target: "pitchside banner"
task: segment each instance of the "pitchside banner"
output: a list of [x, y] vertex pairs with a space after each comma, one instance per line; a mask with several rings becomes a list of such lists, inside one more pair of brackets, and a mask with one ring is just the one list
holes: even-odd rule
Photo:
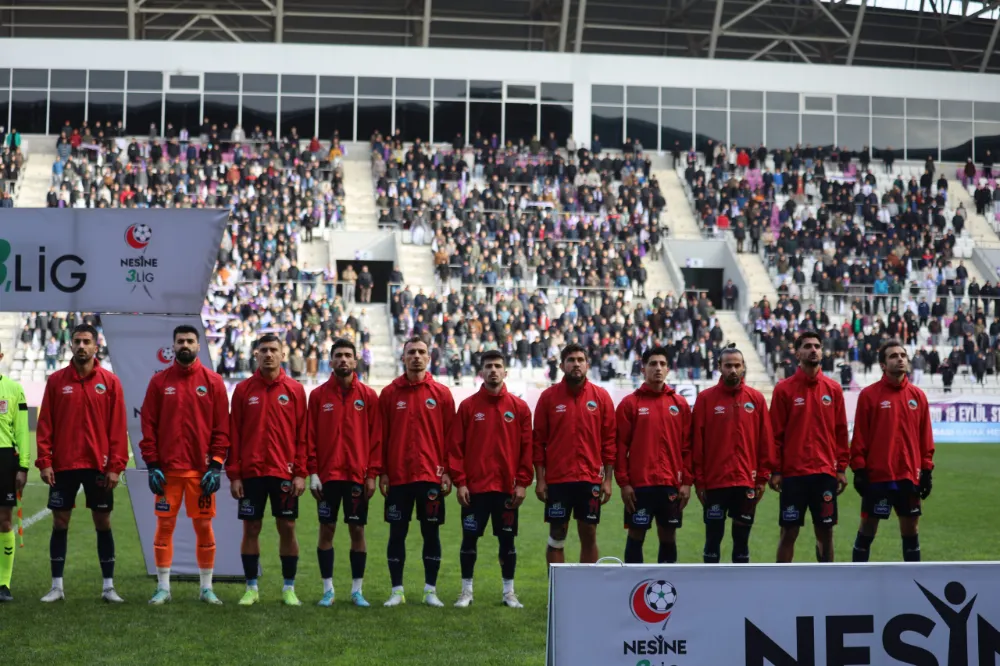
[[1000, 653], [1000, 562], [948, 563], [752, 565], [554, 565], [550, 573], [547, 666], [743, 666], [887, 666], [906, 663], [915, 666], [996, 666]]
[[[200, 315], [104, 315], [101, 320], [103, 329], [111, 354], [114, 372], [121, 381], [128, 412], [128, 428], [132, 451], [137, 468], [146, 469], [139, 448], [141, 437], [141, 409], [150, 379], [157, 373], [170, 367], [173, 362], [173, 347], [172, 332], [178, 325], [191, 325], [197, 330], [202, 344], [199, 355], [200, 362], [208, 368], [213, 368], [205, 338], [203, 324]], [[185, 415], [171, 415], [181, 419]]]
[[931, 399], [929, 405], [931, 414], [935, 443], [1000, 443], [1000, 398], [989, 395], [981, 396], [960, 396], [949, 398]]
[[226, 210], [102, 209], [50, 209], [14, 208], [4, 213], [5, 224], [0, 232], [0, 311], [66, 311], [189, 314], [200, 312], [214, 266], [228, 214]]

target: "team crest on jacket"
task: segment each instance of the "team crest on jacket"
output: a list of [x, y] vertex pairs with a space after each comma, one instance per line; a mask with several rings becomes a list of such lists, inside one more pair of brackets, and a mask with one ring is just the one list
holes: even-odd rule
[[510, 412], [511, 411], [507, 411], [503, 413], [503, 418], [505, 422], [509, 423], [514, 421], [515, 417], [514, 413]]
[[755, 411], [755, 407], [753, 403], [748, 401], [749, 402], [745, 402], [743, 406], [744, 410], [748, 413], [752, 413]]
[[425, 402], [426, 407], [431, 410], [435, 409], [437, 405], [437, 402], [432, 398], [428, 398]]
[[588, 401], [586, 404], [587, 409], [592, 412], [596, 411], [598, 407], [598, 404], [594, 401]]
[[99, 383], [95, 385], [95, 392], [98, 394], [104, 394], [107, 390], [105, 385], [101, 383]]
[[668, 410], [671, 415], [675, 416], [679, 414], [680, 412], [679, 408], [675, 405], [671, 405]]
[[911, 410], [915, 410], [918, 408], [918, 404], [916, 400], [914, 399], [910, 399], [907, 404], [908, 406]]
[[828, 406], [832, 404], [832, 397], [828, 395], [824, 395], [821, 397], [821, 401], [824, 406]]
[[200, 397], [207, 395], [208, 391], [207, 387], [203, 386], [198, 386], [196, 389], [196, 394]]
[[330, 412], [334, 411], [334, 404], [332, 403], [324, 403], [322, 406], [323, 411], [326, 412]]
[[284, 405], [288, 404], [289, 400], [289, 398], [286, 394], [282, 394], [278, 396], [277, 400], [280, 405]]
[[361, 411], [365, 408], [365, 404], [363, 400], [359, 399], [355, 401], [354, 402], [354, 407], [357, 411]]

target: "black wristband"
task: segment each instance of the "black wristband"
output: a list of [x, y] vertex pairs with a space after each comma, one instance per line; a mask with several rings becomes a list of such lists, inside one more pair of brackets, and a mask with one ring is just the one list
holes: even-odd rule
[[208, 469], [216, 471], [221, 471], [223, 467], [222, 463], [215, 459], [213, 459], [209, 462]]
[[147, 470], [150, 471], [159, 470], [160, 466], [158, 462], [148, 462], [146, 464], [147, 466]]

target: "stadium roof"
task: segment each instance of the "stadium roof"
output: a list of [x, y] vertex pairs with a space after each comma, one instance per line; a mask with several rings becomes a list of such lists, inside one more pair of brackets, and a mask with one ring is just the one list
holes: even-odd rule
[[993, 72], [1000, 72], [1000, 57], [995, 55], [1000, 19], [1000, 0], [985, 2], [965, 0], [0, 0], [0, 37], [20, 37], [235, 41], [503, 49], [777, 61]]

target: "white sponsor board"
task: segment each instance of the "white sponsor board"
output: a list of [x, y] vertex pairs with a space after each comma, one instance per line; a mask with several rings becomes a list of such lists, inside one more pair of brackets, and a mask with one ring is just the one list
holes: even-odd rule
[[16, 208], [4, 212], [5, 225], [0, 232], [0, 311], [63, 311], [157, 313], [200, 313], [228, 215], [226, 210], [100, 209], [52, 209]]
[[916, 666], [996, 666], [1000, 659], [1000, 562], [944, 563], [755, 565], [555, 565], [550, 572], [547, 666], [849, 666], [910, 664]]
[[[201, 316], [196, 315], [105, 315], [102, 319], [103, 329], [109, 348], [113, 350], [113, 370], [121, 382], [127, 407], [128, 433], [137, 468], [146, 469], [139, 450], [141, 438], [141, 409], [149, 382], [153, 375], [170, 367], [173, 362], [172, 332], [178, 325], [189, 325], [195, 327], [202, 342], [199, 359], [207, 368], [213, 368], [206, 344]], [[187, 418], [185, 414], [164, 414], [166, 418]]]

